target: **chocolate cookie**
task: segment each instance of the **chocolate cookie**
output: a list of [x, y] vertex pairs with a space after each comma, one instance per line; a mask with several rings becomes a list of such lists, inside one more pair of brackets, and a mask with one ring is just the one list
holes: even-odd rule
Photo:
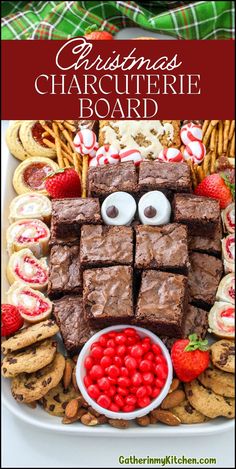
[[6, 340], [2, 342], [2, 347], [1, 345], [2, 353], [5, 354], [10, 353], [21, 349], [50, 337], [54, 336], [59, 330], [58, 326], [56, 325], [55, 321], [50, 319], [43, 321], [32, 326], [27, 327], [22, 329], [13, 336]]
[[31, 374], [23, 373], [13, 378], [11, 386], [12, 396], [19, 402], [28, 403], [37, 400], [41, 399], [48, 391], [56, 386], [60, 381], [63, 375], [65, 364], [65, 358], [59, 353], [57, 353], [52, 363], [41, 369]]
[[51, 389], [41, 400], [44, 410], [54, 416], [63, 417], [65, 413], [65, 408], [69, 401], [80, 396], [80, 395], [74, 388], [72, 384], [65, 390], [62, 381], [57, 386]]
[[235, 372], [235, 344], [233, 341], [224, 339], [218, 341], [212, 345], [210, 349], [211, 353], [211, 358], [214, 365], [218, 368], [226, 372], [233, 373]]
[[188, 383], [185, 384], [185, 388], [186, 396], [191, 405], [199, 412], [208, 417], [213, 419], [214, 418], [221, 416], [228, 418], [234, 418], [235, 413], [234, 404], [234, 399], [216, 394], [213, 391], [206, 388], [196, 379]]
[[180, 419], [182, 424], [191, 424], [202, 423], [208, 420], [208, 418], [204, 415], [192, 407], [190, 403], [189, 403], [187, 399], [186, 399], [177, 406], [171, 409], [171, 412], [175, 415]]
[[230, 397], [235, 398], [235, 392], [234, 375], [215, 368], [214, 369], [208, 368], [201, 374], [198, 378], [202, 385], [216, 393], [225, 397]]
[[32, 373], [46, 366], [51, 363], [55, 356], [57, 348], [57, 342], [50, 340], [45, 340], [36, 345], [31, 346], [17, 353], [11, 353], [5, 356], [2, 362], [2, 375], [7, 378], [14, 377], [21, 373]]

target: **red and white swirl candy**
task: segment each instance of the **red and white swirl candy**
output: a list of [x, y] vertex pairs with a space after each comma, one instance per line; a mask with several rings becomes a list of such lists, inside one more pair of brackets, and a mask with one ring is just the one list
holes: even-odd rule
[[234, 304], [235, 302], [235, 277], [234, 273], [229, 273], [222, 279], [218, 287], [216, 298], [219, 301], [230, 302], [228, 303]]
[[190, 123], [183, 125], [180, 132], [181, 139], [184, 145], [188, 145], [190, 142], [197, 141], [201, 141], [202, 139], [202, 130], [200, 125], [190, 122]]
[[235, 235], [233, 234], [229, 234], [229, 235], [222, 239], [222, 252], [224, 265], [225, 271], [226, 273], [230, 272], [234, 272], [235, 268]]
[[83, 155], [88, 155], [91, 157], [95, 157], [97, 149], [98, 149], [98, 143], [96, 138], [96, 134], [90, 129], [84, 128], [77, 132], [77, 133], [74, 139], [74, 144], [75, 150], [79, 153]]
[[96, 153], [96, 158], [98, 162], [98, 165], [115, 164], [119, 162], [120, 160], [119, 152], [117, 148], [113, 145], [105, 144], [98, 149]]
[[46, 258], [37, 259], [33, 254], [30, 249], [26, 248], [11, 255], [9, 261], [7, 268], [7, 275], [10, 285], [16, 281], [20, 281], [26, 284], [32, 288], [39, 290], [43, 290], [47, 287], [48, 281], [48, 277], [49, 271], [47, 263]]
[[185, 160], [191, 160], [195, 163], [198, 164], [202, 163], [206, 154], [206, 148], [204, 144], [200, 141], [192, 141], [194, 142], [190, 142], [185, 148], [183, 154]]
[[23, 219], [16, 222], [9, 226], [6, 234], [8, 251], [10, 255], [15, 252], [25, 248], [29, 248], [33, 253], [37, 257], [45, 256], [48, 252], [48, 246], [50, 235], [49, 227], [44, 223], [40, 220], [34, 219]]
[[120, 160], [121, 164], [123, 162], [133, 161], [136, 166], [138, 166], [142, 160], [143, 159], [141, 153], [138, 149], [132, 148], [127, 148], [122, 150], [121, 149], [119, 156], [120, 156]]
[[234, 233], [235, 231], [235, 207], [233, 202], [232, 204], [228, 205], [221, 213], [224, 230], [229, 233]]
[[227, 302], [219, 301], [214, 304], [209, 313], [208, 318], [209, 326], [211, 332], [219, 337], [224, 338], [234, 338], [235, 334], [235, 307]]
[[7, 293], [7, 302], [15, 306], [19, 309], [20, 313], [24, 320], [31, 323], [35, 323], [46, 319], [51, 315], [52, 307], [52, 302], [47, 298], [39, 291], [33, 289], [26, 285], [22, 282], [16, 281], [11, 286]]
[[180, 162], [184, 161], [184, 158], [182, 154], [179, 149], [175, 148], [163, 148], [157, 157], [157, 159], [166, 162]]

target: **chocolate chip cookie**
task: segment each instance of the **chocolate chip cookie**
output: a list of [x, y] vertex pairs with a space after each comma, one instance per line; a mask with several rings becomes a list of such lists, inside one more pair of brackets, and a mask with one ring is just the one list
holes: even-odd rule
[[80, 396], [80, 395], [74, 388], [72, 384], [65, 390], [61, 381], [57, 386], [50, 390], [41, 400], [44, 410], [54, 416], [63, 417], [65, 413], [65, 408], [69, 401]]
[[221, 416], [228, 418], [234, 418], [235, 413], [234, 404], [234, 399], [216, 394], [211, 390], [206, 388], [196, 379], [187, 384], [186, 382], [185, 387], [186, 397], [190, 403], [197, 411], [210, 418], [215, 418]]
[[5, 356], [2, 362], [2, 375], [7, 378], [11, 378], [16, 376], [21, 373], [32, 373], [46, 366], [51, 363], [55, 356], [57, 348], [57, 342], [49, 339], [41, 342], [37, 345], [33, 345], [19, 352], [15, 353], [10, 353]]
[[171, 412], [175, 415], [180, 419], [182, 424], [191, 424], [202, 423], [208, 420], [208, 418], [204, 415], [192, 407], [190, 403], [187, 399], [186, 399], [177, 406], [171, 409]]
[[17, 376], [13, 378], [11, 386], [12, 396], [19, 402], [28, 403], [40, 399], [59, 383], [63, 375], [65, 364], [65, 360], [64, 356], [57, 352], [54, 360], [48, 365], [40, 370], [30, 374], [22, 373]]
[[53, 336], [59, 331], [59, 329], [55, 322], [51, 318], [31, 326], [22, 329], [13, 336], [6, 340], [2, 342], [1, 348], [3, 354], [10, 353], [24, 348], [38, 342]]
[[235, 344], [233, 341], [224, 339], [218, 341], [212, 345], [210, 349], [212, 362], [213, 362], [214, 366], [226, 372], [233, 373], [235, 372]]
[[216, 393], [225, 397], [230, 397], [235, 398], [235, 390], [234, 375], [223, 371], [219, 369], [215, 368], [208, 368], [202, 373], [197, 377], [202, 385]]

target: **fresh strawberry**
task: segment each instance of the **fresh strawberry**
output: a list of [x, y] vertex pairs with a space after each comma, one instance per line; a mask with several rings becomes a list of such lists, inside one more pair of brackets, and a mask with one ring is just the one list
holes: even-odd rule
[[48, 193], [52, 198], [66, 198], [81, 197], [81, 183], [80, 178], [77, 172], [72, 168], [67, 168], [65, 169], [60, 169], [55, 172], [50, 173], [47, 177], [45, 181], [45, 186]]
[[220, 200], [220, 208], [223, 209], [232, 202], [234, 195], [234, 184], [230, 182], [228, 175], [223, 173], [215, 173], [204, 178], [200, 184], [199, 184], [195, 190], [195, 194], [212, 198]]
[[15, 333], [17, 331], [23, 326], [24, 321], [20, 314], [19, 310], [14, 306], [9, 304], [2, 304], [1, 307], [1, 336], [8, 336]]
[[197, 339], [197, 335], [195, 334], [189, 335], [189, 339], [185, 339], [177, 340], [174, 344], [171, 351], [171, 357], [174, 369], [179, 379], [184, 382], [190, 382], [198, 376], [208, 367], [210, 358], [207, 348], [208, 341], [206, 340], [202, 341]]
[[86, 29], [84, 37], [87, 39], [92, 40], [112, 40], [113, 38], [112, 34], [111, 34], [108, 32], [97, 29], [97, 27], [96, 25], [92, 25]]

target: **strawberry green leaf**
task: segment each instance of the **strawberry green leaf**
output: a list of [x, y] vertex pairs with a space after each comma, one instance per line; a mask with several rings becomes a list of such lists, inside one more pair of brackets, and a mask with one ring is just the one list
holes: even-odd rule
[[208, 350], [208, 341], [207, 339], [203, 340], [198, 340], [198, 338], [196, 334], [193, 334], [189, 336], [189, 342], [187, 346], [186, 346], [184, 350], [188, 352], [189, 351], [199, 350], [204, 351]]
[[220, 172], [220, 174], [226, 185], [230, 190], [232, 195], [233, 199], [235, 199], [235, 184], [231, 182], [228, 175], [222, 172], [221, 174]]

